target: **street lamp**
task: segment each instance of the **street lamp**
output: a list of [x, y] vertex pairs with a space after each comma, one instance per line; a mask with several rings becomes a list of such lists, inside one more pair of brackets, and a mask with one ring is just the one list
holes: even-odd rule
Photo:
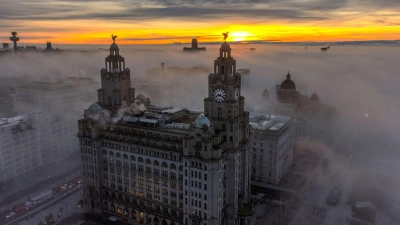
[[66, 209], [66, 213], [67, 225], [69, 225], [68, 216], [68, 212], [67, 208], [68, 204], [65, 202], [60, 202], [60, 203], [65, 205]]

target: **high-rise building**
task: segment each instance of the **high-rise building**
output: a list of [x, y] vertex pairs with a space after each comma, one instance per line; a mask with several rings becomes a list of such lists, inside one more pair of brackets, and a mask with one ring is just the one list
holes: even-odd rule
[[97, 95], [93, 92], [99, 87], [99, 83], [89, 78], [70, 77], [63, 80], [35, 81], [16, 87], [13, 99], [14, 111], [20, 114], [26, 114], [37, 112], [49, 112], [61, 115], [68, 111], [70, 115], [72, 113], [81, 116], [81, 110], [87, 107], [95, 100]]
[[293, 119], [289, 116], [273, 115], [258, 113], [250, 113], [250, 125], [252, 126], [251, 145], [252, 157], [251, 170], [252, 168], [251, 177], [253, 181], [272, 184], [277, 184], [288, 169], [293, 161], [293, 140], [294, 132]]
[[76, 124], [71, 122], [71, 117], [62, 117], [52, 114], [51, 113], [32, 113], [26, 116], [20, 116], [9, 118], [2, 118], [0, 121], [0, 182], [11, 180], [17, 176], [30, 171], [38, 167], [52, 164], [56, 164], [71, 153], [77, 152], [78, 142], [76, 139]]
[[17, 116], [19, 117], [3, 118], [0, 121], [0, 182], [11, 180], [16, 176], [42, 165], [42, 162], [39, 143], [38, 134], [29, 121], [23, 116]]
[[130, 87], [130, 70], [125, 67], [124, 59], [119, 53], [119, 49], [115, 42], [110, 47], [110, 54], [106, 59], [106, 68], [101, 70], [102, 87], [98, 92], [98, 102], [91, 105], [84, 113], [84, 119], [78, 121], [79, 127], [78, 134], [82, 159], [84, 190], [84, 204], [92, 210], [105, 213], [109, 213], [128, 221], [139, 221], [146, 224], [185, 224], [189, 225], [254, 224], [253, 209], [250, 203], [250, 139], [249, 115], [244, 109], [244, 99], [241, 95], [241, 75], [236, 72], [236, 62], [231, 56], [231, 48], [226, 42], [221, 45], [219, 57], [214, 61], [214, 72], [208, 76], [208, 95], [204, 100], [204, 115], [195, 113], [183, 108], [164, 108], [142, 103], [140, 96], [135, 99], [135, 89]]

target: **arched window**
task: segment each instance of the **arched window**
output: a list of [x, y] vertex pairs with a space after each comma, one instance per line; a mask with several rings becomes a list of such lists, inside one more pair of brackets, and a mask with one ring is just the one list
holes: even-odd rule
[[114, 154], [111, 150], [109, 153], [109, 156], [114, 156]]
[[123, 157], [124, 159], [128, 159], [128, 158], [127, 154], [124, 154]]
[[167, 168], [168, 168], [168, 167], [167, 163], [163, 162], [162, 165], [162, 167]]
[[183, 171], [183, 166], [179, 166], [179, 171]]
[[143, 162], [143, 160], [140, 156], [138, 160], [140, 161], [138, 162]]
[[132, 161], [136, 161], [135, 155], [134, 157], [133, 154], [130, 158]]
[[107, 151], [105, 150], [103, 150], [103, 154], [106, 155], [107, 155]]
[[177, 167], [173, 164], [171, 164], [170, 168], [175, 170], [176, 168]]
[[151, 160], [150, 159], [146, 159], [146, 164], [151, 164]]
[[155, 159], [154, 164], [155, 166], [159, 166], [159, 162], [156, 160]]
[[116, 156], [118, 157], [116, 158], [121, 158], [121, 154], [119, 153], [118, 152]]
[[218, 107], [218, 113], [217, 118], [222, 118], [222, 108], [220, 107]]

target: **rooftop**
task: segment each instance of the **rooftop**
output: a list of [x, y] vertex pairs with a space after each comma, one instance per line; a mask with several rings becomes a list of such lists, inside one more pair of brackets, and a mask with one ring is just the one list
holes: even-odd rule
[[291, 122], [291, 116], [275, 115], [261, 113], [257, 113], [251, 112], [249, 118], [249, 123], [253, 128], [254, 129], [258, 130], [271, 131], [278, 131], [282, 129], [290, 120]]
[[157, 127], [171, 129], [185, 129], [183, 130], [189, 129], [191, 125], [195, 121], [199, 114], [194, 113], [186, 108], [176, 107], [159, 107], [152, 105], [150, 105], [145, 112], [141, 115], [125, 115], [120, 122], [121, 123], [150, 127]]

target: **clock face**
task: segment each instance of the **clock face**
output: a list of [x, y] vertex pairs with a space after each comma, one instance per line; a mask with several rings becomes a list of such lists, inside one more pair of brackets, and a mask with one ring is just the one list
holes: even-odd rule
[[220, 88], [216, 88], [213, 93], [213, 97], [216, 102], [220, 103], [225, 101], [226, 97], [226, 93], [224, 89]]
[[240, 92], [239, 88], [236, 88], [234, 92], [234, 97], [236, 101], [238, 100], [240, 96]]

